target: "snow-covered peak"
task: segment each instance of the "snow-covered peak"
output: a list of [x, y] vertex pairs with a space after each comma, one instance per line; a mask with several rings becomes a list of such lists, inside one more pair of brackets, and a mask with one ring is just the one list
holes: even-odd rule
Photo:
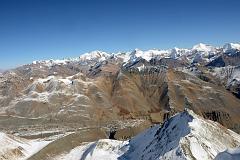
[[56, 65], [64, 65], [71, 62], [78, 62], [79, 60], [79, 58], [66, 58], [62, 59], [57, 59], [53, 60], [55, 59], [45, 60], [33, 61], [32, 64], [35, 65], [40, 65], [40, 67], [45, 66], [50, 67]]
[[171, 52], [171, 50], [160, 50], [154, 49], [143, 51], [139, 49], [135, 49], [131, 52], [129, 52], [125, 55], [124, 62], [131, 62], [129, 63], [135, 62], [137, 58], [141, 58], [147, 60], [145, 61], [149, 61], [153, 58], [158, 56], [162, 58], [166, 57], [170, 57], [169, 56]]
[[193, 52], [191, 54], [192, 58], [192, 62], [196, 62], [195, 63], [202, 61], [209, 61], [210, 59], [210, 57], [212, 57], [217, 54], [216, 49], [216, 48], [210, 45], [205, 44], [201, 43], [198, 44], [194, 46], [193, 47], [191, 51]]
[[79, 59], [82, 61], [89, 60], [97, 60], [101, 61], [106, 60], [109, 56], [110, 58], [110, 54], [107, 53], [102, 51], [93, 51], [89, 53], [87, 53], [80, 55]]
[[124, 62], [133, 63], [139, 58], [143, 58], [144, 59], [149, 60], [151, 59], [148, 54], [147, 54], [143, 51], [139, 49], [135, 48], [137, 49], [135, 49], [131, 52], [128, 52], [125, 54], [123, 60], [124, 58]]
[[100, 62], [109, 59], [113, 55], [117, 58], [121, 58], [125, 64], [128, 63], [134, 63], [141, 58], [147, 60], [145, 61], [149, 61], [153, 58], [161, 59], [162, 58], [167, 58], [180, 59], [183, 57], [190, 61], [188, 62], [193, 62], [197, 63], [201, 61], [202, 62], [208, 62], [214, 59], [217, 55], [222, 54], [218, 51], [224, 50], [223, 51], [228, 54], [232, 54], [236, 53], [236, 50], [240, 50], [240, 44], [238, 43], [228, 43], [226, 44], [222, 47], [214, 47], [210, 45], [202, 43], [198, 43], [200, 44], [195, 45], [190, 49], [178, 48], [176, 47], [172, 49], [163, 50], [159, 49], [144, 50], [137, 49], [137, 48], [130, 52], [126, 52], [124, 53], [120, 52], [113, 54], [115, 53], [109, 53], [101, 51], [94, 51], [80, 55], [78, 58], [70, 58], [59, 60], [34, 61], [33, 64], [41, 64], [45, 66], [49, 66], [66, 64], [70, 62], [81, 62], [81, 64], [86, 64], [86, 65], [92, 62]]
[[93, 61], [99, 61], [97, 62], [103, 61], [110, 57], [112, 55], [102, 51], [93, 51], [91, 52], [80, 55], [78, 58], [67, 58], [59, 60], [60, 59], [55, 60], [51, 59], [49, 60], [33, 61], [32, 64], [37, 65], [35, 64], [39, 64], [41, 65], [50, 67], [54, 65], [62, 65], [66, 64], [70, 62], [79, 62], [79, 61], [83, 62], [92, 60]]
[[198, 44], [193, 46], [192, 50], [194, 50], [204, 52], [210, 52], [214, 50], [215, 48], [213, 46], [201, 43]]
[[236, 50], [240, 50], [240, 44], [238, 43], [226, 43], [223, 47], [223, 51], [226, 53], [236, 51]]
[[144, 55], [144, 52], [142, 50], [135, 48], [137, 49], [135, 49], [130, 53], [130, 57], [140, 57]]
[[170, 57], [175, 59], [184, 55], [188, 56], [190, 54], [190, 50], [186, 49], [182, 49], [175, 47], [171, 50], [170, 55]]
[[192, 111], [187, 109], [183, 112], [177, 114], [166, 121], [162, 126], [156, 125], [150, 128], [128, 141], [121, 141], [101, 140], [74, 149], [68, 154], [58, 158], [66, 159], [68, 157], [72, 157], [77, 154], [80, 159], [97, 159], [101, 160], [105, 159], [114, 160], [138, 159], [145, 160], [154, 159], [164, 160], [168, 159], [187, 160], [213, 160], [218, 153], [230, 148], [237, 147], [240, 143], [240, 135], [226, 129], [217, 123], [203, 118], [197, 115]]
[[164, 123], [162, 127], [154, 127], [139, 135], [135, 137], [130, 141], [129, 145], [132, 150], [124, 155], [128, 158], [145, 159], [190, 159], [205, 160], [212, 159], [220, 152], [224, 151], [225, 149], [240, 145], [240, 135], [237, 134], [229, 130], [222, 129], [221, 125], [215, 122], [208, 120], [206, 120], [201, 117], [197, 115], [191, 110], [187, 110], [172, 117]]

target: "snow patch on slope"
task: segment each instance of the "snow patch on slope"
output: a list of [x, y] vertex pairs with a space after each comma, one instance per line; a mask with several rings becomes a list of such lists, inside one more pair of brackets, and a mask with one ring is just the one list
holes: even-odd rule
[[63, 154], [58, 156], [53, 159], [58, 160], [74, 160], [78, 159], [83, 160], [94, 160], [92, 159], [101, 160], [111, 160], [116, 159], [122, 155], [125, 151], [124, 146], [128, 143], [124, 141], [120, 141], [105, 139], [103, 139], [98, 141], [84, 144], [84, 145], [77, 147], [73, 149], [67, 154]]
[[49, 141], [30, 140], [28, 140], [11, 135], [10, 135], [0, 132], [0, 145], [1, 143], [0, 150], [0, 159], [2, 159], [4, 157], [8, 159], [26, 159], [32, 155], [40, 150], [48, 144], [51, 142]]
[[210, 72], [212, 75], [218, 78], [222, 81], [225, 81], [226, 83], [226, 87], [228, 87], [236, 85], [240, 83], [240, 66], [234, 67], [236, 66], [225, 66], [227, 67], [222, 67], [214, 68], [213, 72]]

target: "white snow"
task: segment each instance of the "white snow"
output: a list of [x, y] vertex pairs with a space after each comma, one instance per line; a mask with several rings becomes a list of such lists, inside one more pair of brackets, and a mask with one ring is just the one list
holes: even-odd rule
[[191, 57], [193, 58], [192, 61], [194, 62], [198, 62], [203, 60], [204, 61], [208, 62], [214, 58], [212, 57], [213, 58], [208, 57], [211, 55], [213, 56], [217, 54], [216, 50], [217, 48], [210, 45], [205, 44], [201, 43], [199, 44], [198, 44], [194, 46], [193, 47], [191, 51]]
[[[155, 159], [164, 160], [168, 159], [185, 160], [185, 159], [208, 160], [214, 159], [217, 154], [229, 148], [240, 145], [240, 135], [226, 129], [226, 130], [219, 124], [210, 120], [206, 120], [189, 110], [184, 111], [184, 112], [177, 114], [164, 123], [162, 126], [156, 125], [150, 128], [136, 136], [129, 141], [106, 140], [105, 139], [94, 142], [88, 143], [73, 149], [69, 152], [55, 157], [55, 159], [83, 159], [90, 160], [94, 159], [103, 160], [117, 160], [140, 159], [144, 160]], [[232, 152], [235, 154], [240, 152]]]
[[231, 52], [236, 50], [240, 50], [240, 44], [238, 43], [226, 43], [223, 47], [223, 51], [226, 53]]
[[91, 51], [93, 52], [83, 54], [76, 58], [70, 58], [60, 59], [62, 60], [58, 59], [54, 60], [52, 59], [48, 60], [34, 61], [33, 60], [32, 64], [37, 65], [37, 64], [41, 64], [40, 69], [43, 66], [51, 67], [55, 65], [64, 65], [70, 62], [81, 62], [86, 61], [84, 62], [89, 61], [96, 61], [100, 62], [105, 60], [110, 57], [110, 54], [106, 53], [107, 52], [97, 51]]
[[113, 55], [114, 55], [114, 57], [123, 59], [123, 62], [128, 63], [134, 63], [137, 58], [141, 58], [147, 60], [145, 61], [149, 61], [153, 58], [161, 59], [162, 58], [174, 58], [172, 59], [184, 58], [188, 59], [191, 62], [198, 62], [203, 60], [204, 61], [208, 62], [214, 59], [218, 54], [217, 50], [221, 49], [226, 53], [235, 53], [236, 50], [240, 50], [240, 44], [238, 43], [228, 43], [226, 44], [222, 47], [215, 47], [202, 43], [198, 43], [200, 44], [195, 45], [190, 49], [179, 48], [175, 47], [172, 49], [153, 49], [144, 51], [139, 49], [136, 49], [131, 52], [121, 53], [123, 52], [109, 53], [101, 51], [94, 51], [87, 53], [83, 54], [76, 58], [70, 58], [59, 60], [53, 60], [33, 61], [32, 64], [45, 66], [50, 67], [54, 65], [62, 65], [66, 64], [70, 62], [79, 62], [82, 64], [87, 64], [90, 62], [100, 62], [105, 60], [109, 58]]
[[55, 77], [53, 76], [49, 76], [46, 78], [41, 78], [37, 79], [38, 84], [39, 83], [43, 83], [47, 82]]
[[198, 44], [193, 46], [192, 50], [202, 51], [203, 52], [208, 52], [213, 51], [216, 49], [214, 47], [206, 44], [200, 43]]
[[[51, 141], [30, 140], [28, 140], [11, 135], [10, 135], [0, 132], [0, 145], [1, 143], [0, 150], [0, 159], [2, 156], [9, 157], [6, 159], [26, 159], [32, 155], [37, 152], [51, 142]], [[19, 152], [14, 152], [14, 150], [19, 150]], [[20, 153], [22, 154], [17, 154]]]
[[40, 78], [35, 81], [34, 83], [36, 84], [37, 83], [41, 83], [41, 84], [49, 82], [51, 80], [62, 82], [66, 85], [72, 84], [72, 79], [71, 81], [72, 77], [72, 76], [67, 77], [65, 78], [53, 76], [49, 76], [45, 78]]
[[78, 58], [82, 61], [91, 60], [97, 60], [98, 58], [98, 61], [102, 61], [108, 59], [106, 58], [110, 57], [110, 54], [106, 53], [107, 52], [98, 51], [94, 51], [92, 52], [83, 54]]
[[[55, 60], [51, 59], [49, 60], [35, 61], [34, 61], [31, 63], [36, 65], [37, 64], [41, 64], [39, 67], [42, 68], [42, 66], [41, 65], [47, 66], [50, 67], [54, 65], [60, 65], [65, 64], [70, 60], [66, 59], [58, 60], [60, 59]], [[71, 60], [74, 61], [74, 59]]]
[[144, 64], [142, 65], [138, 67], [137, 67], [139, 71], [143, 70], [145, 66]]
[[215, 55], [216, 53], [216, 48], [212, 46], [201, 43], [199, 44], [192, 47], [194, 48], [190, 49], [181, 49], [176, 47], [172, 49], [164, 50], [156, 50], [158, 49], [143, 51], [139, 49], [135, 49], [135, 50], [131, 52], [127, 52], [124, 56], [122, 54], [121, 56], [124, 60], [124, 62], [132, 63], [136, 61], [137, 58], [142, 58], [146, 60], [146, 61], [150, 61], [153, 58], [160, 58], [158, 59], [165, 58], [171, 58], [176, 59], [181, 58], [184, 56], [186, 56], [192, 63], [192, 61], [197, 62], [201, 60], [208, 61], [210, 61], [209, 55]]
[[103, 139], [98, 141], [84, 144], [84, 145], [77, 147], [71, 150], [69, 153], [60, 155], [54, 158], [56, 160], [74, 160], [78, 159], [91, 160], [111, 160], [116, 159], [121, 156], [124, 152], [125, 150], [122, 148], [128, 143], [124, 141], [120, 141], [105, 139]]
[[65, 85], [69, 85], [72, 84], [72, 80], [60, 78], [59, 81], [63, 82]]
[[213, 72], [210, 72], [211, 74], [217, 78], [218, 78], [222, 81], [226, 81], [226, 86], [228, 87], [235, 84], [235, 83], [239, 83], [240, 85], [240, 68], [238, 65], [237, 67], [233, 66], [225, 66], [227, 67], [222, 67], [214, 68]]

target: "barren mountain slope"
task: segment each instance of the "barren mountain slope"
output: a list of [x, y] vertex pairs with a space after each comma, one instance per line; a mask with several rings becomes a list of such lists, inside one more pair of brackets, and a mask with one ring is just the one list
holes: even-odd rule
[[169, 71], [167, 75], [168, 79], [168, 84], [170, 104], [173, 110], [180, 111], [186, 107], [191, 109], [195, 112], [204, 117], [218, 122], [225, 126], [234, 130], [235, 131], [240, 132], [239, 123], [240, 125], [239, 111], [240, 113], [240, 100], [236, 98], [233, 94], [229, 93], [226, 89], [220, 86], [215, 85], [211, 83], [205, 82], [201, 80], [196, 77], [182, 72], [176, 71]]

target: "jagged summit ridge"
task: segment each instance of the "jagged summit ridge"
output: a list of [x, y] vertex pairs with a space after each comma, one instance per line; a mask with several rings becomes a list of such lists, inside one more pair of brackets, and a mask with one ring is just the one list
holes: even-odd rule
[[89, 143], [79, 148], [76, 148], [64, 155], [58, 156], [58, 158], [66, 159], [68, 157], [73, 157], [72, 159], [78, 157], [86, 159], [97, 159], [101, 160], [107, 158], [111, 160], [117, 160], [137, 159], [141, 160], [158, 159], [163, 160], [167, 159], [190, 160], [209, 160], [214, 159], [217, 154], [229, 148], [237, 147], [240, 143], [240, 136], [232, 131], [225, 129], [219, 124], [209, 120], [206, 120], [195, 114], [193, 111], [186, 109], [185, 111], [175, 115], [163, 123], [163, 126], [156, 125], [137, 135], [129, 141], [116, 141], [104, 139], [95, 142]]

